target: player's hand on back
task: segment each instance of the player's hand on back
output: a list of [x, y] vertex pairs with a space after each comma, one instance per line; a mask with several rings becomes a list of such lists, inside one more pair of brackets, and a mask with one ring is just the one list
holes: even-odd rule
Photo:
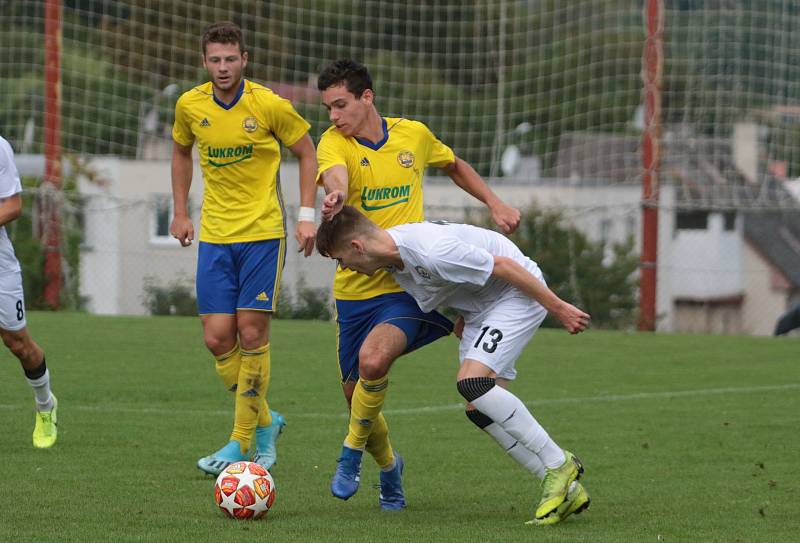
[[174, 217], [169, 230], [171, 235], [178, 240], [183, 247], [190, 246], [194, 238], [194, 232], [193, 225], [189, 217]]
[[314, 222], [308, 221], [298, 221], [296, 225], [296, 231], [295, 233], [298, 244], [298, 252], [303, 252], [305, 257], [311, 256], [314, 246], [316, 231], [316, 226]]
[[321, 215], [322, 221], [330, 221], [336, 214], [340, 212], [344, 205], [344, 194], [342, 191], [334, 190], [325, 196], [322, 203]]
[[498, 202], [498, 203], [490, 207], [490, 211], [492, 218], [496, 225], [500, 227], [505, 234], [513, 233], [519, 225], [521, 217], [520, 211], [513, 207], [509, 206], [502, 202]]
[[564, 302], [557, 310], [553, 312], [555, 317], [558, 319], [570, 334], [577, 334], [587, 329], [590, 323], [591, 318], [589, 314], [568, 303]]

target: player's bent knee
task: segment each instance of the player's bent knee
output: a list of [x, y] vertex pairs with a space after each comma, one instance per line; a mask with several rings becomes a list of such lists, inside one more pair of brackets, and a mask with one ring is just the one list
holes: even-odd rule
[[362, 378], [370, 380], [381, 378], [387, 374], [393, 360], [388, 360], [384, 353], [377, 351], [366, 351], [362, 350], [359, 354], [359, 374]]
[[268, 335], [265, 330], [257, 327], [247, 327], [243, 329], [240, 329], [238, 334], [241, 347], [244, 349], [257, 349], [268, 343]]
[[236, 344], [235, 338], [231, 338], [212, 335], [207, 335], [204, 337], [205, 345], [209, 351], [216, 355], [221, 355], [230, 351]]
[[464, 399], [470, 402], [484, 395], [495, 386], [495, 379], [490, 377], [477, 377], [475, 378], [467, 378], [459, 380], [456, 384], [458, 391]]
[[483, 413], [475, 409], [467, 409], [465, 413], [468, 419], [479, 428], [483, 429], [493, 423], [492, 419]]
[[368, 363], [359, 364], [359, 373], [362, 378], [368, 380], [373, 380], [383, 378], [388, 372], [388, 365]]

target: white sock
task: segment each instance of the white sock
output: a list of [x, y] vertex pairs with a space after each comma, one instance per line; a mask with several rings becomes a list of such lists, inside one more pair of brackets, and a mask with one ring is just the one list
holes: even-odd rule
[[26, 377], [26, 379], [34, 391], [37, 411], [49, 411], [53, 409], [54, 403], [53, 396], [50, 389], [49, 370], [48, 368], [43, 375], [36, 379], [30, 379]]
[[498, 424], [494, 422], [482, 429], [488, 434], [520, 465], [539, 479], [543, 479], [545, 475], [545, 469], [544, 465], [537, 454], [528, 449], [506, 431]]
[[470, 401], [478, 410], [490, 418], [504, 430], [528, 449], [537, 455], [546, 468], [556, 468], [562, 465], [566, 459], [564, 452], [550, 437], [518, 397], [509, 391], [499, 386], [495, 386], [478, 398]]

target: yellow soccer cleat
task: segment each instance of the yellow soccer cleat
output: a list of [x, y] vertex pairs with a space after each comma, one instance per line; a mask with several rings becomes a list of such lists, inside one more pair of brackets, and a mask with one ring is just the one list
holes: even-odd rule
[[526, 522], [525, 525], [535, 525], [539, 526], [552, 525], [562, 521], [572, 514], [579, 514], [588, 508], [591, 502], [590, 496], [581, 483], [576, 481], [572, 489], [569, 491], [565, 500], [556, 510], [542, 519], [534, 519]]
[[33, 433], [33, 445], [37, 448], [49, 448], [55, 444], [57, 437], [57, 399], [53, 395], [53, 408], [49, 411], [36, 411], [35, 427]]
[[565, 450], [566, 461], [557, 468], [547, 469], [545, 477], [542, 482], [542, 497], [535, 512], [535, 519], [541, 520], [557, 509], [565, 500], [571, 483], [580, 477], [584, 470], [580, 460], [570, 452]]

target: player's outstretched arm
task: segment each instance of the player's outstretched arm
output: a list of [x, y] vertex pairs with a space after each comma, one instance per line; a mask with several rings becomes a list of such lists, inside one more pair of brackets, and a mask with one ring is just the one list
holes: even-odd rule
[[454, 162], [443, 168], [448, 175], [460, 188], [485, 204], [489, 210], [493, 220], [506, 234], [513, 233], [520, 224], [520, 210], [507, 205], [494, 193], [470, 164], [460, 158], [456, 157]]
[[562, 300], [543, 283], [526, 269], [511, 258], [499, 256], [494, 256], [494, 267], [491, 275], [509, 283], [539, 303], [560, 321], [569, 333], [576, 334], [585, 330], [590, 322], [590, 315]]
[[173, 149], [171, 166], [173, 203], [174, 215], [170, 227], [170, 234], [174, 237], [185, 247], [191, 245], [194, 237], [193, 227], [188, 209], [188, 198], [191, 185], [193, 168], [191, 152], [192, 147], [173, 143]]
[[322, 202], [321, 217], [323, 221], [328, 221], [342, 209], [346, 200], [348, 184], [348, 176], [347, 167], [340, 165], [335, 165], [321, 173], [322, 180], [326, 195]]
[[[308, 133], [295, 143], [287, 148], [299, 159], [299, 175], [300, 207], [309, 208], [311, 213], [315, 208], [317, 160], [314, 145]], [[309, 220], [302, 215], [297, 219], [295, 235], [298, 245], [298, 252], [303, 252], [305, 257], [310, 256], [313, 250], [316, 232], [316, 228], [312, 212]]]

